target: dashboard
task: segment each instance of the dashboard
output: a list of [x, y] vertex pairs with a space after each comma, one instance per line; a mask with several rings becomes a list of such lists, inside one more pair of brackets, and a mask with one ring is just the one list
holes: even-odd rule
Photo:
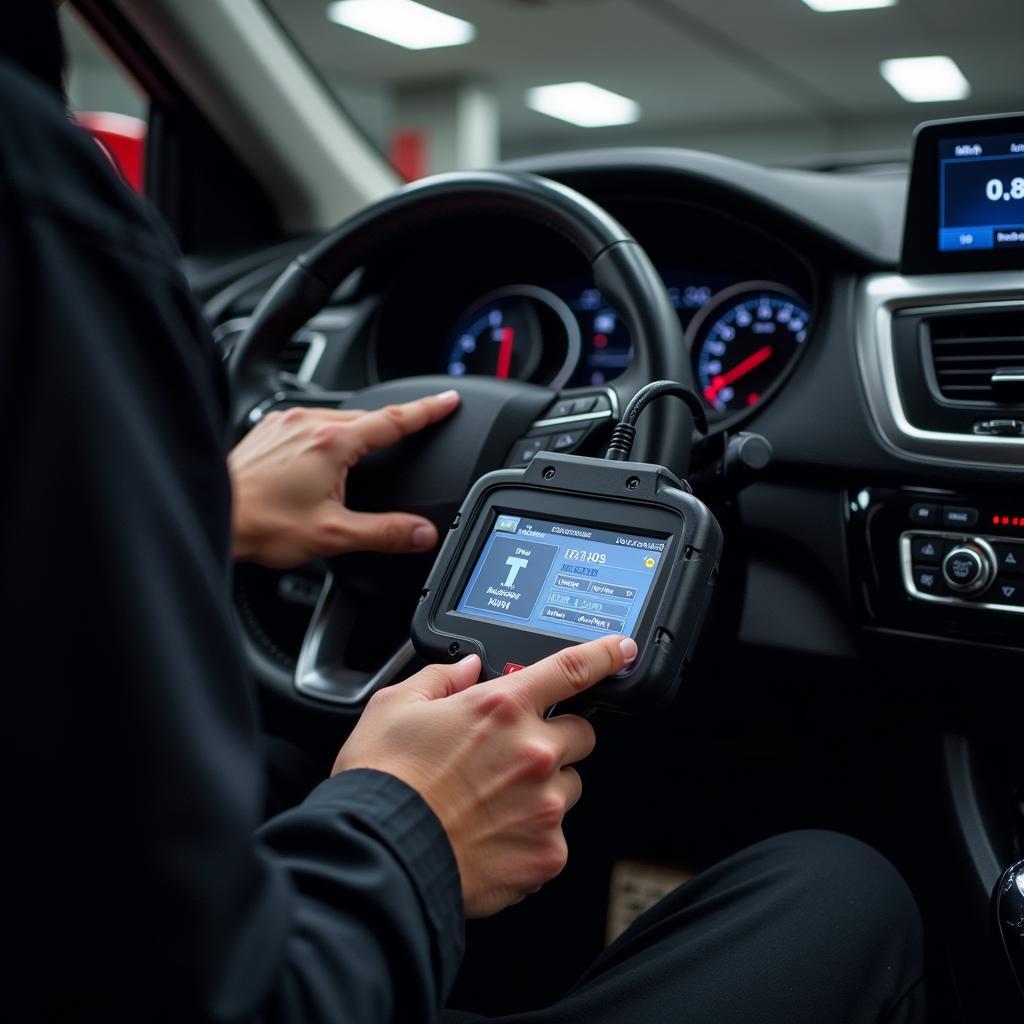
[[[378, 308], [370, 358], [370, 379], [383, 380], [418, 374], [480, 375], [529, 381], [555, 389], [602, 386], [615, 380], [631, 364], [633, 343], [619, 315], [585, 273], [576, 272], [576, 256], [545, 239], [542, 255], [528, 227], [516, 238], [502, 234], [503, 244], [487, 261], [492, 273], [482, 272], [478, 252], [467, 243], [472, 259], [451, 257], [440, 277], [414, 256], [398, 273]], [[818, 308], [818, 283], [808, 264], [798, 253], [724, 213], [674, 202], [634, 199], [607, 200], [607, 207], [625, 224], [653, 258], [681, 324], [687, 354], [710, 418], [721, 423], [751, 415], [782, 388], [807, 345], [812, 343]]]
[[[951, 845], [941, 871], [944, 916], [956, 887], [967, 894], [957, 912], [978, 934], [992, 884], [1020, 848], [1006, 824], [1017, 813], [1024, 772], [1014, 705], [1024, 649], [1024, 263], [1019, 184], [1024, 138], [1000, 123], [919, 134], [911, 190], [903, 170], [837, 174], [766, 168], [682, 150], [617, 149], [558, 154], [507, 165], [553, 178], [596, 200], [625, 226], [652, 257], [679, 317], [689, 358], [718, 436], [708, 439], [708, 450], [738, 431], [755, 432], [771, 443], [773, 462], [717, 511], [727, 535], [713, 642], [703, 645], [703, 666], [729, 702], [752, 701], [769, 722], [779, 711], [809, 732], [826, 722], [810, 749], [825, 764], [834, 734], [838, 756], [848, 759], [847, 733], [878, 724], [931, 784], [939, 759], [928, 731], [945, 732], [941, 753]], [[560, 389], [594, 388], [613, 381], [631, 362], [631, 341], [573, 249], [544, 234], [495, 217], [406, 238], [386, 260], [342, 287], [302, 335], [283, 343], [280, 366], [290, 388], [350, 392], [387, 380], [427, 375], [515, 377]], [[324, 578], [305, 570], [282, 574], [239, 565], [235, 596], [252, 664], [268, 689], [291, 690], [302, 638], [314, 616]], [[277, 273], [310, 243], [304, 240], [282, 255], [265, 255], [267, 274], [244, 288], [224, 279], [205, 293], [226, 350]], [[357, 595], [352, 604], [350, 663], [371, 672], [396, 649], [380, 622], [407, 623], [413, 605], [383, 617]], [[872, 748], [844, 776], [862, 805], [861, 782], [892, 764]], [[686, 716], [702, 723], [703, 697], [698, 693]], [[915, 823], [924, 786], [914, 786]], [[963, 956], [985, 957], [982, 942]]]
[[[549, 176], [590, 196], [624, 225], [646, 250], [664, 280], [714, 432], [757, 431], [774, 449], [773, 462], [757, 483], [743, 491], [733, 509], [746, 559], [740, 642], [818, 656], [859, 657], [869, 637], [882, 646], [895, 636], [1023, 648], [1015, 575], [994, 561], [1020, 516], [1019, 489], [1024, 476], [1024, 391], [1021, 386], [1024, 274], [992, 265], [967, 272], [981, 253], [939, 253], [958, 264], [921, 273], [900, 271], [905, 211], [933, 260], [949, 216], [935, 184], [945, 145], [983, 147], [1008, 134], [1003, 125], [986, 125], [961, 140], [944, 127], [920, 137], [917, 169], [934, 187], [908, 191], [905, 173], [830, 174], [769, 169], [680, 150], [613, 150], [553, 155], [510, 166]], [[281, 354], [297, 353], [292, 377], [305, 388], [353, 391], [384, 381], [429, 375], [510, 377], [560, 389], [595, 389], [614, 381], [631, 362], [631, 339], [571, 245], [536, 227], [496, 215], [463, 221], [445, 218], [443, 238], [427, 226], [336, 293], [332, 303]], [[947, 550], [904, 536], [908, 530], [944, 534], [985, 554], [984, 588], [963, 598], [943, 576]], [[242, 324], [269, 282], [219, 307], [217, 321]], [[1012, 166], [997, 205], [1016, 214]], [[1008, 244], [985, 260], [1011, 261], [1020, 250]], [[932, 520], [913, 515], [931, 508]]]
[[[446, 343], [445, 371], [451, 375], [480, 374], [531, 381], [555, 388], [602, 385], [617, 378], [632, 362], [632, 341], [618, 314], [591, 283], [578, 279], [543, 288], [530, 284], [509, 285], [478, 298], [457, 320]], [[766, 281], [736, 281], [727, 275], [673, 268], [660, 270], [667, 292], [684, 330], [695, 376], [710, 412], [720, 413], [753, 408], [780, 383], [792, 361], [798, 356], [811, 328], [810, 303], [781, 283]]]

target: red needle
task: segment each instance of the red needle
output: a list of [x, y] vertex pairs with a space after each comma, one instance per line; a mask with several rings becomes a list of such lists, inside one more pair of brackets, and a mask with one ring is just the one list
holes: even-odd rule
[[770, 345], [766, 345], [743, 360], [726, 373], [712, 378], [711, 385], [704, 391], [709, 400], [714, 400], [720, 390], [753, 370], [773, 355], [773, 349]]
[[510, 327], [505, 327], [501, 329], [500, 347], [497, 360], [496, 374], [497, 378], [505, 379], [509, 377], [514, 340], [514, 329]]

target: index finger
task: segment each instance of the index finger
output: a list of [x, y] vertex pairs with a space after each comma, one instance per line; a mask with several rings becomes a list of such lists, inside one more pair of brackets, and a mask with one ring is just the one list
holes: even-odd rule
[[566, 648], [504, 679], [508, 681], [541, 713], [550, 706], [567, 700], [621, 670], [636, 657], [637, 649], [635, 641], [628, 637], [609, 636]]
[[449, 415], [458, 406], [459, 396], [455, 390], [449, 391], [400, 404], [389, 405], [377, 410], [366, 412], [346, 424], [350, 437], [354, 440], [360, 456], [371, 450], [390, 446], [407, 436], [417, 432]]

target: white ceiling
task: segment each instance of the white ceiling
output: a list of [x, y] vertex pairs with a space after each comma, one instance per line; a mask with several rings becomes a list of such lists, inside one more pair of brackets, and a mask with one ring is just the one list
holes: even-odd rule
[[[709, 133], [790, 131], [802, 125], [839, 126], [874, 120], [899, 122], [900, 128], [931, 117], [1024, 108], [1024, 75], [1020, 63], [1024, 38], [1024, 0], [902, 0], [891, 9], [833, 14], [815, 13], [799, 0], [426, 0], [436, 8], [473, 22], [479, 31], [472, 44], [413, 52], [330, 23], [325, 18], [326, 0], [269, 0], [270, 5], [327, 78], [359, 94], [451, 78], [482, 78], [492, 83], [500, 98], [504, 152], [637, 142], [678, 142]], [[644, 113], [639, 124], [611, 129], [582, 129], [560, 123], [525, 108], [522, 92], [531, 85], [585, 79], [637, 99]], [[883, 58], [934, 54], [951, 54], [972, 83], [972, 98], [958, 104], [906, 104], [880, 77], [877, 66]]]

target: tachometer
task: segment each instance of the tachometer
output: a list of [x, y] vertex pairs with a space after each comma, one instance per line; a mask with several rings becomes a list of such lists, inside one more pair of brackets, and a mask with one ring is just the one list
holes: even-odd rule
[[552, 292], [530, 285], [517, 285], [500, 289], [483, 296], [457, 320], [447, 351], [446, 371], [453, 376], [475, 374], [537, 382], [557, 389], [565, 386], [579, 359], [581, 345], [579, 325], [566, 303]]
[[755, 406], [775, 387], [800, 351], [807, 336], [811, 314], [806, 300], [777, 282], [744, 282], [720, 292], [694, 318], [687, 334], [695, 373], [702, 395], [711, 409], [720, 413], [734, 412]]

